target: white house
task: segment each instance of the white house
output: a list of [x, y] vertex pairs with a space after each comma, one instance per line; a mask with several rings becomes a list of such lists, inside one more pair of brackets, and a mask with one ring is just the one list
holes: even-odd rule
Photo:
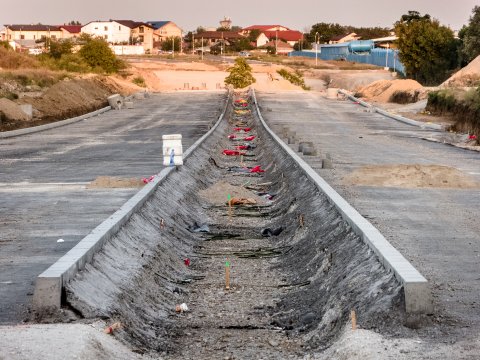
[[105, 38], [104, 39], [108, 42], [113, 44], [126, 43], [128, 44], [131, 40], [131, 29], [130, 27], [113, 20], [108, 21], [93, 21], [83, 26], [80, 32], [89, 34], [93, 36]]

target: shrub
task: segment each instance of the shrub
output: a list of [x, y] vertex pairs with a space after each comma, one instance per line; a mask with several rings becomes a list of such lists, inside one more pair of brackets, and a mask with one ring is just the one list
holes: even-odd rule
[[279, 69], [281, 70], [277, 70], [277, 73], [290, 82], [295, 85], [302, 87], [302, 89], [306, 90], [310, 90], [310, 88], [306, 85], [304, 81], [303, 76], [300, 72], [296, 71], [297, 72], [293, 73], [290, 72], [285, 69]]
[[143, 77], [139, 76], [138, 76], [134, 78], [133, 77], [132, 82], [136, 85], [142, 87], [146, 87], [145, 79]]
[[251, 72], [251, 67], [244, 58], [238, 57], [235, 61], [235, 65], [227, 70], [231, 73], [225, 78], [225, 84], [231, 85], [235, 88], [243, 88], [248, 86], [256, 82], [256, 80], [253, 76]]
[[84, 37], [85, 43], [78, 53], [88, 65], [96, 72], [116, 73], [124, 66], [123, 61], [118, 60], [106, 41], [100, 38]]
[[413, 103], [417, 102], [419, 97], [419, 92], [417, 91], [405, 91], [399, 90], [394, 92], [391, 96], [389, 100], [389, 102], [400, 104], [404, 104]]
[[38, 61], [34, 56], [22, 53], [17, 53], [11, 49], [7, 49], [0, 45], [0, 68], [7, 69], [32, 68], [36, 68], [40, 65]]
[[71, 40], [67, 39], [63, 40], [61, 40], [55, 41], [56, 40], [51, 40], [49, 48], [49, 52], [50, 56], [56, 59], [60, 59], [63, 55], [67, 55], [72, 53], [73, 44]]

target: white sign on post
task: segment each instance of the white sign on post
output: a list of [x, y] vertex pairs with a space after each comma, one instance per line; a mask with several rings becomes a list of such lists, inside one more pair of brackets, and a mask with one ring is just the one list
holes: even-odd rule
[[182, 134], [172, 134], [168, 135], [162, 135], [163, 145], [163, 165], [168, 166], [172, 166], [183, 165], [183, 157], [182, 138]]

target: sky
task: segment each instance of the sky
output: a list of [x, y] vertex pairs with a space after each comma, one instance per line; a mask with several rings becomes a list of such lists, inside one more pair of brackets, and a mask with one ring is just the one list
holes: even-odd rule
[[272, 1], [250, 0], [233, 1], [221, 0], [194, 1], [178, 0], [169, 1], [153, 0], [129, 1], [123, 0], [25, 0], [14, 2], [7, 0], [0, 0], [0, 24], [27, 24], [38, 23], [56, 25], [67, 23], [72, 20], [79, 21], [83, 24], [93, 20], [126, 19], [140, 21], [169, 20], [174, 22], [185, 31], [195, 30], [198, 26], [209, 27], [218, 27], [221, 19], [225, 16], [230, 17], [233, 25], [244, 27], [256, 24], [278, 24], [302, 31], [308, 31], [313, 24], [320, 22], [334, 22], [343, 25], [392, 27], [394, 22], [410, 10], [415, 10], [423, 14], [427, 13], [439, 20], [441, 24], [449, 26], [454, 30], [458, 30], [467, 23], [474, 6], [480, 6], [480, 0], [333, 0], [327, 1], [321, 0]]

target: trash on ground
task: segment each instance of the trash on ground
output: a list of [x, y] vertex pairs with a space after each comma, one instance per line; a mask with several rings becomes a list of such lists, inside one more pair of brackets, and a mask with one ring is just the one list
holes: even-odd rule
[[276, 229], [267, 228], [262, 230], [261, 233], [263, 237], [267, 237], [276, 236], [280, 235], [284, 229], [283, 227], [280, 227]]
[[117, 322], [113, 324], [104, 329], [104, 332], [107, 334], [113, 334], [114, 331], [123, 327], [121, 323], [119, 322]]
[[[257, 204], [257, 201], [255, 199], [251, 198], [237, 198], [233, 197], [229, 201], [231, 205], [252, 205]], [[228, 205], [228, 202], [227, 203]]]
[[238, 151], [239, 150], [231, 150], [225, 149], [224, 151], [223, 149], [223, 154], [229, 156], [238, 156], [242, 155], [245, 156], [246, 154], [246, 153]]
[[179, 305], [176, 305], [175, 310], [177, 313], [181, 313], [186, 312], [189, 310], [188, 307], [186, 303], [183, 303]]

